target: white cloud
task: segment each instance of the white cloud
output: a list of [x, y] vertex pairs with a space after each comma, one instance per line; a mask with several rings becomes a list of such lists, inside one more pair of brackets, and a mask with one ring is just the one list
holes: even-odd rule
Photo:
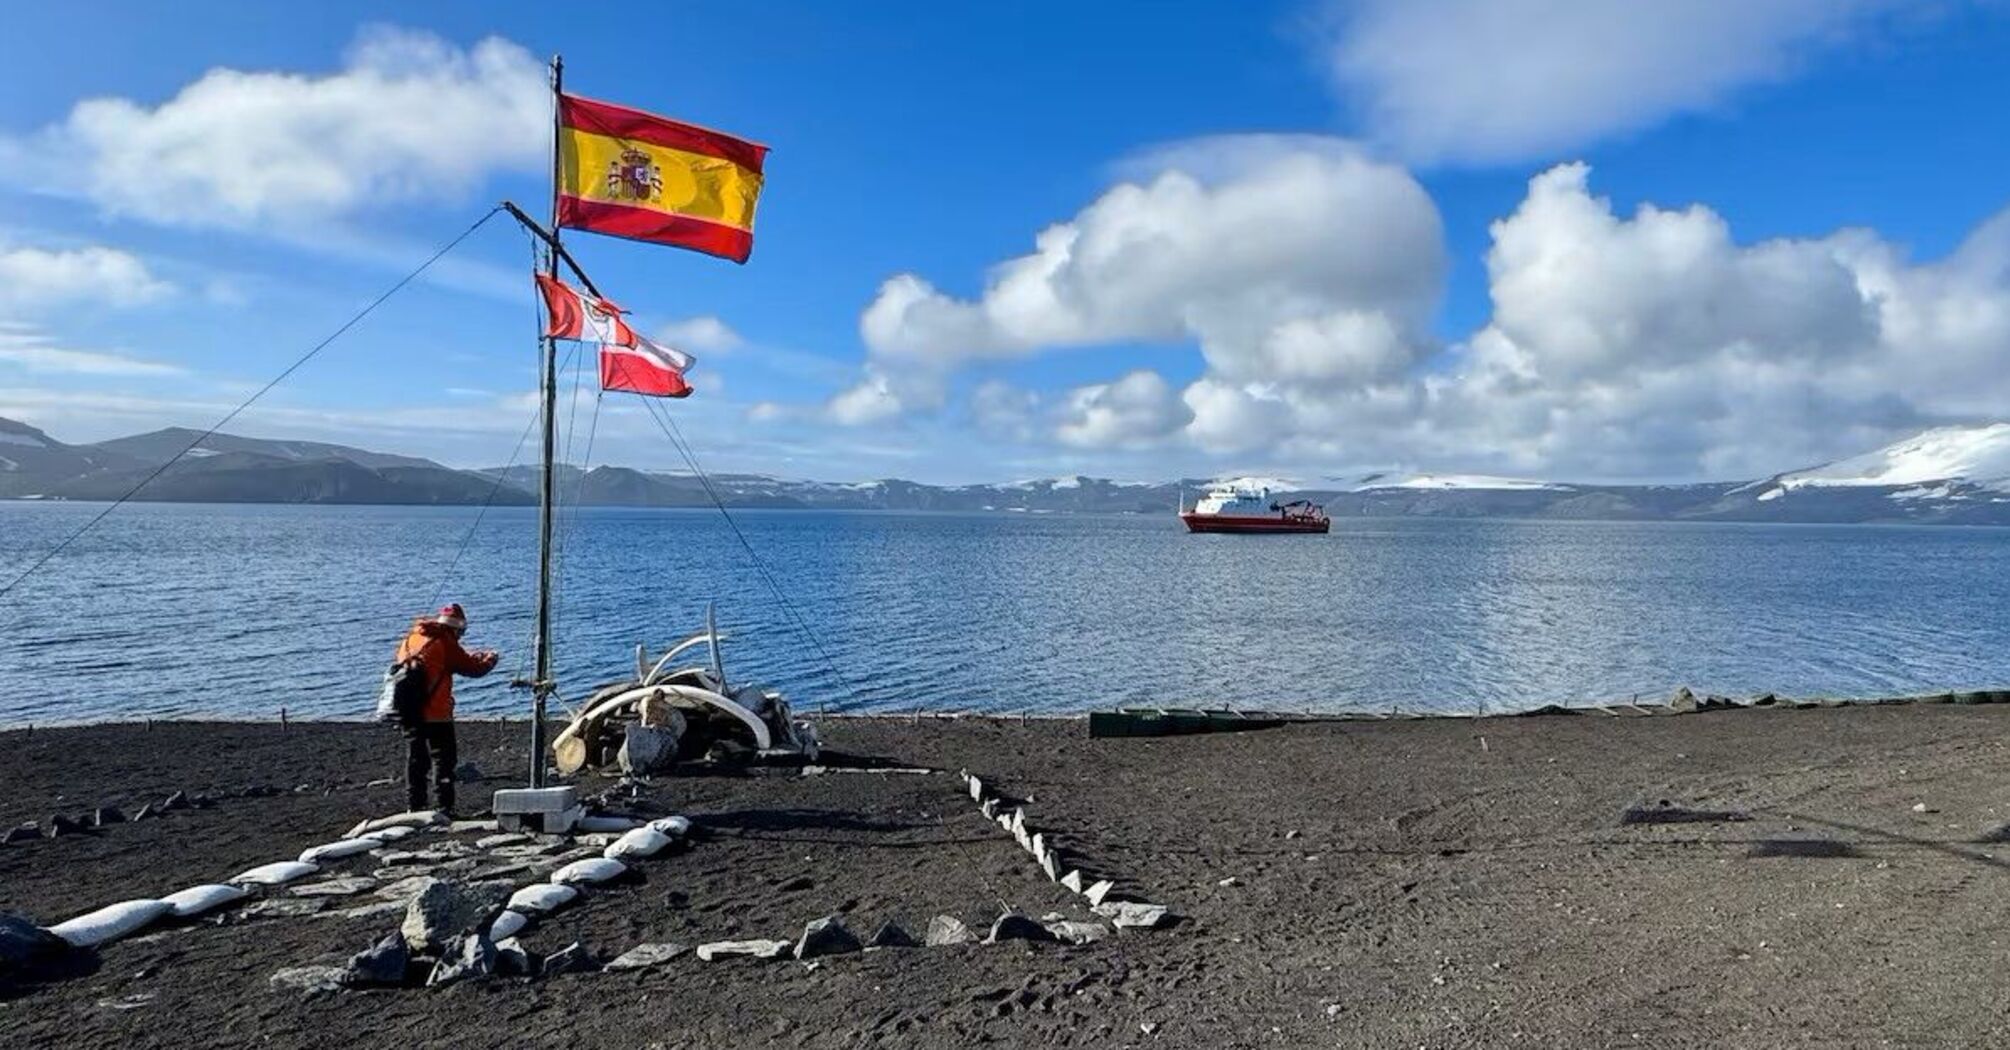
[[97, 376], [165, 376], [186, 374], [186, 369], [174, 364], [148, 360], [114, 352], [74, 349], [58, 345], [35, 329], [11, 325], [0, 329], [0, 364], [9, 365], [34, 373]]
[[550, 102], [543, 66], [521, 47], [493, 36], [465, 51], [431, 34], [380, 27], [360, 34], [338, 72], [322, 75], [214, 68], [157, 107], [118, 97], [80, 101], [62, 123], [0, 149], [0, 162], [38, 190], [88, 198], [110, 213], [191, 226], [302, 225], [396, 201], [464, 198], [495, 170], [537, 170], [548, 158]]
[[1083, 386], [1072, 391], [1062, 405], [1054, 436], [1065, 445], [1088, 448], [1137, 448], [1156, 444], [1191, 422], [1193, 414], [1163, 377], [1147, 369], [1128, 373], [1112, 383]]
[[1036, 251], [996, 266], [980, 299], [951, 298], [915, 274], [890, 278], [861, 317], [861, 334], [882, 370], [895, 361], [906, 370], [948, 370], [970, 361], [1024, 356], [1054, 348], [1129, 341], [1174, 344], [1195, 340], [1213, 370], [1234, 379], [1288, 375], [1311, 384], [1342, 386], [1399, 373], [1430, 348], [1424, 325], [1437, 300], [1444, 268], [1439, 217], [1427, 195], [1408, 174], [1334, 140], [1305, 137], [1263, 137], [1254, 149], [1243, 137], [1207, 140], [1155, 155], [1158, 163], [1184, 165], [1112, 188], [1070, 220], [1050, 226], [1035, 238]]
[[144, 261], [127, 252], [101, 246], [55, 249], [28, 246], [0, 247], [0, 312], [15, 314], [44, 311], [81, 302], [128, 307], [156, 300], [174, 291], [171, 284], [154, 276]]
[[[2010, 373], [2000, 363], [2010, 339], [2010, 211], [1982, 225], [1948, 258], [1920, 265], [1870, 230], [1845, 230], [1823, 237], [1741, 242], [1725, 219], [1707, 206], [1642, 206], [1626, 215], [1592, 192], [1586, 167], [1570, 163], [1536, 175], [1519, 207], [1495, 223], [1485, 266], [1495, 310], [1487, 322], [1455, 345], [1433, 349], [1416, 335], [1415, 306], [1435, 299], [1435, 250], [1375, 241], [1389, 256], [1433, 262], [1373, 281], [1297, 287], [1259, 267], [1228, 265], [1177, 286], [1192, 297], [1174, 316], [1207, 368], [1180, 392], [1153, 369], [1047, 396], [992, 380], [973, 389], [966, 406], [981, 433], [1041, 443], [1066, 456], [1201, 455], [1229, 466], [1251, 457], [1326, 473], [1370, 465], [1532, 476], [1649, 479], [1754, 477], [1859, 452], [1937, 423], [1999, 418], [2010, 399]], [[1088, 280], [1078, 271], [1080, 243], [1106, 232], [1105, 199], [1042, 236], [1043, 253], [1003, 265], [980, 300], [952, 300], [912, 277], [896, 278], [868, 312], [877, 372], [851, 396], [877, 421], [927, 405], [903, 386], [922, 375], [941, 390], [954, 369], [977, 358], [1063, 352], [1077, 345], [1135, 340], [1160, 317], [1145, 290], [1165, 288], [1135, 274]], [[1348, 274], [1327, 259], [1290, 253], [1293, 263]], [[1157, 244], [1153, 266], [1169, 267], [1177, 253]]]
[[882, 374], [870, 373], [855, 385], [834, 396], [826, 405], [826, 412], [833, 422], [848, 426], [858, 426], [886, 421], [902, 413], [903, 405], [890, 380]]
[[704, 315], [671, 322], [657, 329], [655, 338], [668, 345], [695, 353], [728, 353], [744, 346], [744, 340], [737, 332], [716, 316]]
[[1901, 0], [1501, 0], [1351, 0], [1336, 4], [1329, 58], [1341, 99], [1359, 112], [1374, 136], [1414, 160], [1491, 162], [1541, 158], [1606, 136], [1641, 129], [1676, 114], [1719, 107], [1742, 88], [1791, 76], [1813, 56], [1888, 25], [1880, 14], [1907, 5]]

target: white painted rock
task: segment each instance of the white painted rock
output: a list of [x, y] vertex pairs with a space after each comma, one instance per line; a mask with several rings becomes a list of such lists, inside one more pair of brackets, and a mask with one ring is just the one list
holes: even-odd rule
[[511, 910], [535, 915], [549, 913], [571, 902], [579, 896], [579, 889], [570, 885], [548, 884], [535, 884], [518, 890], [510, 896], [506, 906]]
[[713, 942], [701, 945], [695, 950], [699, 960], [710, 961], [723, 957], [744, 956], [765, 959], [781, 959], [789, 953], [792, 946], [788, 941], [760, 939]]
[[988, 798], [981, 803], [980, 811], [984, 817], [991, 820], [995, 820], [998, 815], [998, 803], [996, 799]]
[[162, 898], [162, 902], [168, 904], [173, 915], [180, 918], [192, 918], [222, 906], [242, 899], [249, 895], [249, 891], [240, 886], [213, 884], [207, 884], [189, 888]]
[[1043, 857], [1046, 852], [1044, 833], [1035, 833], [1030, 836], [1030, 841], [1027, 848], [1037, 858]]
[[1077, 894], [1082, 893], [1084, 888], [1082, 875], [1080, 871], [1071, 869], [1060, 877], [1059, 882], [1063, 887]]
[[362, 821], [350, 829], [344, 838], [356, 838], [380, 829], [401, 826], [416, 828], [448, 824], [448, 818], [437, 810], [407, 811], [406, 812]]
[[981, 779], [971, 775], [968, 780], [969, 793], [973, 801], [983, 802], [985, 798], [985, 787]]
[[1088, 900], [1092, 907], [1101, 905], [1108, 893], [1114, 889], [1114, 883], [1110, 880], [1098, 880], [1084, 891], [1084, 895]]
[[1059, 882], [1061, 875], [1055, 853], [1050, 852], [1040, 854], [1040, 864], [1043, 871], [1051, 881]]
[[523, 930], [529, 924], [530, 918], [521, 912], [512, 909], [502, 911], [492, 923], [488, 932], [491, 941], [499, 943], [508, 940]]
[[331, 897], [352, 896], [375, 888], [379, 884], [373, 879], [356, 876], [346, 876], [323, 880], [294, 887], [291, 891], [293, 895], [300, 897]]
[[318, 872], [321, 868], [315, 863], [299, 861], [280, 861], [252, 868], [226, 881], [231, 883], [273, 886], [281, 885]]
[[1108, 927], [1100, 923], [1061, 920], [1044, 922], [1046, 928], [1058, 941], [1076, 946], [1098, 942], [1106, 938], [1110, 932]]
[[386, 843], [397, 841], [415, 833], [417, 828], [407, 825], [399, 825], [390, 827], [376, 829], [368, 833], [366, 837], [377, 839]]
[[318, 864], [328, 860], [340, 859], [380, 848], [384, 845], [384, 840], [373, 836], [365, 836], [346, 839], [309, 848], [301, 853], [298, 859], [303, 863]]
[[130, 900], [97, 909], [49, 928], [49, 932], [75, 947], [88, 947], [112, 941], [128, 935], [172, 912], [172, 906], [162, 900]]
[[675, 815], [648, 822], [647, 826], [676, 838], [681, 838], [688, 834], [693, 824], [688, 818], [681, 815]]
[[617, 878], [627, 871], [627, 866], [620, 861], [603, 857], [578, 860], [565, 865], [552, 873], [547, 881], [553, 884], [598, 884]]
[[673, 839], [665, 833], [649, 827], [639, 827], [628, 832], [606, 847], [603, 855], [610, 859], [620, 860], [632, 858], [647, 858], [672, 845]]

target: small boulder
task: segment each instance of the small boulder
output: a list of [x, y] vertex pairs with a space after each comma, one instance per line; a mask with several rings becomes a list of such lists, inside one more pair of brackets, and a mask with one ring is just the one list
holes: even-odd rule
[[793, 950], [794, 957], [799, 960], [860, 951], [863, 946], [859, 940], [843, 923], [840, 917], [833, 915], [809, 922]]
[[154, 817], [159, 816], [154, 803], [147, 803], [140, 806], [138, 810], [132, 815], [132, 820], [136, 822], [154, 818]]
[[1047, 941], [1053, 939], [1047, 928], [1031, 918], [1020, 913], [1008, 911], [1000, 915], [994, 922], [984, 943], [996, 944], [1008, 941]]
[[9, 845], [40, 838], [42, 834], [40, 826], [35, 821], [25, 822], [10, 829], [0, 838], [0, 842]]
[[49, 838], [56, 838], [61, 836], [81, 834], [86, 830], [83, 824], [62, 814], [53, 814], [49, 819], [47, 826], [46, 833]]
[[540, 973], [541, 961], [512, 937], [495, 943], [496, 955], [496, 974], [500, 976], [523, 977], [535, 977]]
[[125, 814], [115, 806], [104, 806], [96, 809], [92, 815], [91, 822], [95, 827], [104, 827], [109, 825], [123, 823], [127, 821]]
[[954, 916], [938, 915], [931, 920], [925, 934], [924, 942], [927, 947], [934, 947], [975, 943], [978, 939], [968, 926]]
[[351, 986], [402, 986], [411, 954], [401, 933], [394, 932], [387, 935], [370, 948], [351, 957], [347, 963], [345, 983]]
[[595, 968], [591, 955], [580, 942], [574, 941], [563, 948], [545, 957], [540, 967], [540, 977], [549, 978], [565, 973], [574, 972], [590, 972]]
[[21, 915], [0, 910], [0, 980], [15, 978], [33, 979], [55, 965], [73, 950], [68, 943]]
[[1082, 945], [1094, 943], [1105, 939], [1110, 933], [1110, 928], [1100, 923], [1064, 920], [1044, 922], [1044, 927], [1056, 940], [1073, 945]]
[[275, 990], [298, 992], [307, 995], [336, 992], [343, 990], [346, 974], [345, 968], [339, 966], [316, 965], [283, 968], [271, 974], [268, 980], [269, 986]]
[[686, 945], [673, 942], [640, 944], [607, 963], [603, 970], [613, 972], [653, 968], [689, 951]]
[[707, 961], [728, 957], [741, 956], [765, 959], [780, 959], [789, 954], [792, 946], [788, 941], [760, 939], [712, 942], [698, 946], [696, 953], [699, 959]]
[[495, 912], [503, 907], [511, 892], [507, 883], [460, 883], [433, 879], [410, 901], [401, 930], [409, 945], [422, 949], [445, 945], [448, 940], [480, 926], [484, 927]]
[[1156, 928], [1167, 924], [1171, 918], [1169, 910], [1164, 906], [1140, 902], [1124, 901], [1107, 901], [1094, 906], [1092, 910], [1108, 919], [1118, 928]]
[[1685, 686], [1677, 689], [1669, 701], [1668, 706], [1670, 710], [1679, 713], [1693, 713], [1697, 711], [1699, 706], [1697, 698], [1690, 689]]
[[164, 798], [160, 804], [159, 809], [163, 811], [170, 811], [191, 808], [192, 803], [186, 791], [177, 790]]
[[892, 921], [888, 921], [881, 924], [867, 942], [867, 947], [880, 948], [911, 948], [920, 946], [910, 933], [897, 923]]
[[497, 973], [497, 950], [484, 931], [455, 936], [442, 946], [441, 958], [427, 979], [427, 986], [439, 986], [463, 980], [486, 978]]

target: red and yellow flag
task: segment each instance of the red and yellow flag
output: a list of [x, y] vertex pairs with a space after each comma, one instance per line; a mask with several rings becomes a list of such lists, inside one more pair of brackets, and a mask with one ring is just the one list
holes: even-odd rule
[[689, 248], [744, 263], [750, 254], [756, 203], [763, 183], [762, 169], [767, 147], [712, 130], [604, 102], [560, 94], [558, 226]]

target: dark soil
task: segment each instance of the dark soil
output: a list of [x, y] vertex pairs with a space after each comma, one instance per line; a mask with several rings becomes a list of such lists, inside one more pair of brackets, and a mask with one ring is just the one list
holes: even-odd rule
[[[546, 952], [580, 939], [603, 961], [641, 942], [796, 936], [807, 921], [837, 913], [862, 937], [892, 919], [919, 935], [933, 914], [955, 914], [981, 932], [1003, 907], [1088, 918], [1080, 899], [1054, 885], [971, 802], [953, 771], [965, 767], [1028, 801], [1027, 813], [1077, 864], [1183, 916], [1174, 929], [1124, 933], [1102, 943], [884, 950], [805, 963], [676, 959], [654, 970], [305, 997], [268, 987], [274, 969], [343, 959], [397, 924], [397, 918], [242, 917], [150, 932], [103, 949], [90, 972], [15, 991], [0, 1006], [0, 1046], [971, 1046], [1986, 1046], [2010, 1041], [2010, 848], [1996, 832], [2010, 822], [2010, 708], [1914, 706], [1724, 712], [1675, 717], [1572, 716], [1328, 724], [1186, 738], [1089, 740], [1082, 722], [829, 720], [823, 733], [835, 748], [944, 772], [680, 777], [660, 780], [640, 804], [691, 815], [703, 832], [529, 931], [524, 943]], [[402, 809], [402, 785], [364, 786], [397, 773], [400, 742], [379, 726], [156, 723], [0, 733], [0, 827], [113, 805], [128, 813], [179, 788], [214, 803], [88, 833], [0, 847], [0, 906], [51, 923], [113, 901], [164, 894], [333, 840], [358, 819]], [[472, 809], [523, 769], [522, 726], [462, 725], [462, 753], [493, 778], [462, 789]], [[330, 864], [331, 873], [369, 874], [368, 856]]]

